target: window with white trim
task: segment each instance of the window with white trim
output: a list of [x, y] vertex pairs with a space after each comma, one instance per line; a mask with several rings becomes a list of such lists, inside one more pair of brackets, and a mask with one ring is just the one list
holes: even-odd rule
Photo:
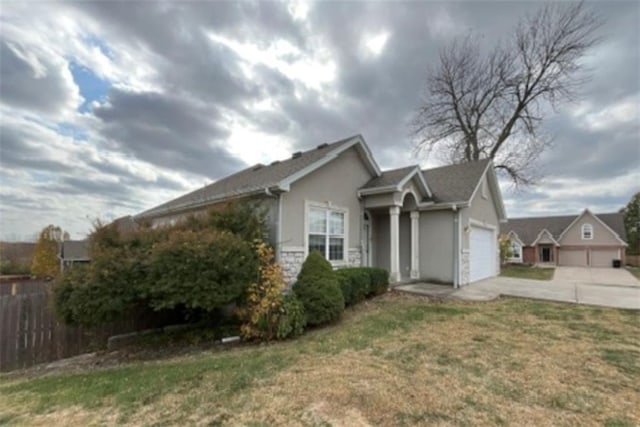
[[511, 244], [511, 259], [521, 259], [521, 245], [516, 241], [512, 241]]
[[326, 208], [310, 207], [308, 211], [308, 251], [319, 251], [328, 261], [343, 261], [345, 258], [345, 212], [338, 210]]
[[593, 239], [593, 228], [591, 224], [587, 223], [582, 225], [582, 240], [589, 240]]

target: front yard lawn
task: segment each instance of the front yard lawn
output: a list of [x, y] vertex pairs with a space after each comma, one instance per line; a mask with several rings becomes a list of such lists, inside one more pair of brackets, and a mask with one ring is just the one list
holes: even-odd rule
[[512, 265], [506, 265], [501, 267], [501, 276], [537, 280], [552, 280], [555, 269], [544, 267], [546, 268], [524, 265]]
[[116, 367], [92, 370], [74, 369], [36, 376], [0, 375], [0, 423], [23, 425], [56, 425], [79, 426], [99, 424], [290, 425], [605, 425], [631, 426], [640, 424], [640, 316], [639, 312], [517, 299], [502, 299], [487, 303], [444, 302], [436, 303], [423, 298], [392, 293], [349, 309], [340, 324], [306, 333], [301, 339], [281, 343], [202, 351], [161, 360], [133, 362]]

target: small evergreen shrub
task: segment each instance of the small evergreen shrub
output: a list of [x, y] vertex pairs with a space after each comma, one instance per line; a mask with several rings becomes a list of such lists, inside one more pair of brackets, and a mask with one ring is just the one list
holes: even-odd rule
[[312, 326], [316, 326], [336, 321], [341, 317], [345, 304], [343, 295], [340, 289], [336, 275], [328, 261], [319, 253], [314, 251], [309, 254], [303, 265], [293, 289], [295, 294], [303, 304], [307, 323]]
[[387, 292], [389, 284], [389, 275], [388, 271], [382, 268], [370, 268], [371, 286], [370, 290], [369, 295], [380, 295]]
[[345, 302], [345, 305], [350, 306], [358, 303], [364, 300], [369, 295], [372, 281], [371, 279], [370, 268], [347, 268], [336, 271]]

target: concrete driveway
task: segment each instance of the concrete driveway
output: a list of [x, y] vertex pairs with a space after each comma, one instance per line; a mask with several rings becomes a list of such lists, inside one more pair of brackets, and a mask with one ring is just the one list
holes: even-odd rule
[[555, 269], [554, 276], [552, 282], [580, 284], [614, 285], [625, 286], [640, 286], [640, 281], [624, 268], [598, 268], [576, 267], [568, 267], [560, 266]]
[[[543, 281], [511, 278], [505, 277], [496, 277], [477, 282], [452, 293], [449, 297], [467, 300], [476, 300], [487, 299], [501, 295], [583, 304], [630, 309], [640, 309], [640, 286], [636, 284], [601, 284], [593, 283], [588, 277], [582, 281], [577, 281], [575, 276], [562, 279], [564, 271], [558, 279], [557, 275], [552, 281]], [[589, 277], [599, 279], [598, 273]], [[578, 274], [589, 275], [586, 271]]]

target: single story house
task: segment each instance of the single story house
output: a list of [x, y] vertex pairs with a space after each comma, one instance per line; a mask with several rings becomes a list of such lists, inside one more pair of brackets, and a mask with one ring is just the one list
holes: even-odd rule
[[624, 266], [625, 250], [627, 246], [625, 229], [622, 213], [614, 213], [594, 214], [587, 209], [578, 215], [523, 218], [514, 218], [509, 220], [501, 226], [502, 232], [510, 237], [512, 248], [512, 256], [509, 261], [515, 263], [540, 264], [548, 264], [564, 266], [597, 267], [611, 267], [614, 260], [620, 260]]
[[428, 280], [451, 284], [456, 287], [496, 275], [499, 271], [499, 252], [497, 241], [501, 221], [505, 221], [506, 217], [500, 190], [491, 162], [487, 160], [423, 170], [417, 165], [386, 171], [381, 170], [362, 136], [358, 135], [331, 143], [325, 143], [307, 151], [293, 153], [290, 158], [266, 165], [257, 164], [199, 189], [134, 216], [135, 221], [150, 221], [153, 226], [172, 224], [187, 216], [204, 212], [215, 205], [237, 199], [257, 200], [265, 206], [268, 214], [272, 242], [278, 260], [282, 262], [287, 281], [293, 281], [309, 251], [318, 250], [337, 268], [349, 266], [379, 266], [389, 270], [391, 281]]
[[67, 240], [59, 243], [58, 250], [58, 258], [60, 262], [60, 270], [61, 272], [75, 264], [89, 263], [90, 261], [88, 246], [88, 240]]

